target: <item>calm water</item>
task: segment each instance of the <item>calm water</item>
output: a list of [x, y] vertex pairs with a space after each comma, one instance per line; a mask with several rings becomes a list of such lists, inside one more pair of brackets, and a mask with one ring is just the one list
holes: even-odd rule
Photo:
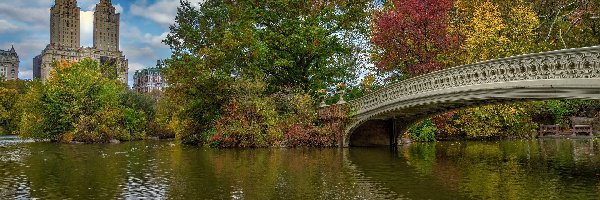
[[442, 142], [404, 146], [395, 151], [383, 148], [321, 149], [278, 149], [218, 150], [180, 145], [175, 142], [160, 142], [146, 141], [107, 145], [74, 145], [22, 142], [17, 140], [0, 138], [0, 199], [138, 199], [144, 197], [148, 199], [491, 199], [600, 199], [600, 142], [591, 140], [546, 140], [491, 142]]

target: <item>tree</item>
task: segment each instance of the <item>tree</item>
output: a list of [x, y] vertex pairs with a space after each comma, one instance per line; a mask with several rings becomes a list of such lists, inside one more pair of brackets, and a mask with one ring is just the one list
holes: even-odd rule
[[[539, 26], [539, 21], [536, 13], [529, 5], [522, 3], [502, 4], [510, 7], [504, 8], [500, 7], [495, 3], [491, 1], [486, 1], [476, 2], [458, 0], [455, 5], [457, 9], [455, 21], [460, 22], [453, 24], [453, 28], [465, 34], [465, 41], [461, 48], [465, 55], [458, 58], [460, 63], [468, 64], [480, 61], [534, 52], [544, 48], [538, 45], [535, 29]], [[502, 13], [503, 10], [508, 13]]]
[[11, 134], [15, 126], [14, 120], [17, 116], [16, 107], [17, 100], [19, 94], [17, 90], [8, 88], [0, 87], [0, 135]]
[[143, 111], [125, 107], [120, 103], [120, 95], [126, 90], [126, 86], [115, 79], [110, 79], [104, 76], [97, 62], [85, 58], [79, 63], [63, 61], [55, 63], [49, 79], [45, 85], [35, 83], [22, 99], [28, 103], [22, 105], [23, 111], [19, 128], [20, 134], [33, 139], [47, 139], [55, 141], [69, 142], [73, 140], [83, 142], [107, 142], [113, 139], [127, 140], [143, 138], [143, 130], [140, 130], [140, 125], [145, 120]]
[[[216, 126], [215, 122], [224, 116], [227, 106], [239, 102], [239, 95], [235, 95], [238, 86], [248, 81], [264, 82], [266, 89], [260, 93], [266, 97], [282, 91], [298, 89], [304, 93], [315, 95], [317, 90], [354, 78], [356, 70], [354, 64], [356, 52], [360, 50], [350, 38], [367, 34], [370, 0], [347, 1], [297, 0], [256, 1], [240, 0], [236, 1], [208, 0], [195, 7], [186, 1], [182, 1], [177, 14], [175, 24], [170, 27], [170, 33], [164, 41], [173, 51], [171, 58], [165, 61], [166, 66], [165, 75], [170, 85], [166, 94], [181, 107], [175, 117], [179, 123], [178, 137], [189, 143], [203, 143], [214, 133]], [[236, 119], [241, 116], [230, 116]], [[233, 115], [237, 112], [227, 112]]]
[[549, 45], [553, 49], [559, 49], [592, 46], [600, 44], [600, 18], [597, 17], [600, 16], [600, 0], [537, 0], [533, 2], [535, 11], [540, 15], [540, 25], [538, 33], [540, 38], [543, 38], [543, 42]]
[[22, 111], [20, 104], [21, 98], [31, 85], [28, 81], [20, 80], [5, 80], [1, 79], [0, 82], [0, 135], [7, 134], [16, 134], [17, 129], [20, 119]]
[[[458, 0], [456, 4], [456, 10], [453, 28], [465, 34], [465, 41], [461, 48], [462, 55], [458, 57], [458, 62], [467, 64], [480, 61], [528, 53], [544, 48], [538, 44], [535, 30], [539, 25], [538, 16], [530, 5], [521, 1], [513, 2], [499, 1], [503, 7], [489, 0], [475, 1], [464, 1]], [[511, 137], [523, 137], [530, 133], [534, 128], [528, 108], [531, 103], [523, 103], [519, 104], [491, 105], [474, 108], [463, 109], [451, 114], [446, 114], [435, 117], [435, 122], [442, 126], [438, 130], [442, 135], [457, 136], [464, 136], [470, 138]]]
[[371, 2], [367, 0], [348, 1], [290, 0], [264, 1], [233, 1], [211, 0], [200, 4], [200, 8], [193, 7], [189, 2], [181, 2], [175, 24], [171, 28], [171, 32], [165, 41], [172, 48], [174, 56], [166, 62], [170, 65], [183, 60], [185, 55], [198, 59], [198, 64], [234, 77], [253, 77], [266, 80], [271, 93], [283, 87], [292, 88], [300, 88], [305, 91], [314, 91], [351, 78], [355, 71], [354, 66], [340, 65], [339, 61], [346, 59], [356, 59], [352, 53], [357, 50], [353, 42], [346, 39], [354, 34], [367, 34], [368, 9]]
[[460, 42], [458, 35], [454, 34], [449, 31], [449, 12], [452, 7], [452, 0], [393, 0], [387, 9], [377, 13], [374, 22], [374, 26], [373, 35], [371, 40], [378, 50], [375, 56], [377, 69], [382, 72], [390, 72], [400, 75], [415, 76], [437, 70], [442, 68], [451, 62], [450, 54], [452, 49], [455, 49]]

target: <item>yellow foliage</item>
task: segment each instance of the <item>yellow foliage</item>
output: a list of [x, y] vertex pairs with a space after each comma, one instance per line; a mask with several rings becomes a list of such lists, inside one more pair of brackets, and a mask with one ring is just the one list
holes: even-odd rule
[[529, 133], [534, 128], [532, 125], [531, 120], [523, 104], [500, 104], [498, 105], [491, 105], [466, 109], [457, 112], [454, 119], [450, 121], [445, 130], [449, 135], [465, 135], [470, 138], [503, 137], [521, 137]]
[[503, 54], [504, 48], [509, 43], [509, 39], [501, 33], [506, 27], [497, 6], [491, 2], [486, 1], [477, 8], [473, 14], [472, 21], [466, 23], [466, 32], [465, 30], [466, 39], [463, 47], [467, 52], [465, 59], [465, 63], [473, 63], [477, 61], [486, 60], [498, 57], [498, 54]]
[[52, 64], [53, 70], [51, 70], [49, 77], [49, 79], [53, 79], [53, 77], [55, 77], [58, 72], [56, 71], [62, 71], [68, 68], [77, 63], [76, 61], [68, 60], [59, 60], [61, 61], [57, 61]]
[[514, 54], [518, 54], [529, 53], [538, 50], [537, 47], [539, 45], [535, 45], [536, 33], [534, 30], [539, 26], [540, 22], [538, 16], [534, 10], [529, 6], [523, 5], [519, 5], [511, 8], [511, 13], [509, 19], [511, 23], [509, 27], [510, 29], [508, 35], [510, 39], [513, 44], [509, 46], [511, 49], [510, 53]]
[[502, 9], [495, 3], [489, 0], [481, 1], [476, 0], [470, 1], [457, 0], [455, 4], [457, 10], [454, 22], [451, 27], [451, 30], [463, 33], [465, 38], [461, 51], [465, 54], [459, 57], [460, 63], [474, 63], [480, 61], [522, 54], [540, 50], [539, 46], [536, 41], [536, 35], [535, 30], [540, 24], [537, 13], [533, 10], [531, 6], [521, 1], [506, 3], [502, 3], [502, 6], [510, 6], [510, 9]]
[[72, 132], [68, 132], [66, 133], [62, 135], [61, 134], [61, 139], [60, 141], [65, 143], [69, 143], [73, 141], [75, 137], [74, 133]]

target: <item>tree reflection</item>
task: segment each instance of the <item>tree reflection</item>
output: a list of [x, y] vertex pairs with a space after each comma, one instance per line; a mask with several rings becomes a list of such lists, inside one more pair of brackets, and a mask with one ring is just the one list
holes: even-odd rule
[[[472, 198], [507, 198], [511, 199], [520, 198], [598, 198], [599, 193], [595, 188], [589, 187], [598, 184], [597, 178], [599, 161], [595, 153], [598, 149], [593, 140], [534, 140], [532, 141], [474, 142], [443, 142], [432, 144], [423, 144], [411, 145], [400, 150], [407, 163], [420, 172], [429, 175], [436, 181], [452, 189], [456, 189]], [[430, 152], [434, 149], [435, 153]]]
[[71, 145], [48, 143], [29, 143], [0, 148], [0, 199], [22, 198], [61, 199], [136, 199], [140, 198], [163, 199], [381, 199], [473, 199], [506, 198], [598, 199], [600, 195], [598, 141], [588, 140], [534, 140], [530, 141], [417, 143], [391, 151], [387, 148], [317, 149], [233, 149], [221, 150], [182, 145], [175, 142], [158, 142], [146, 141], [109, 145]]

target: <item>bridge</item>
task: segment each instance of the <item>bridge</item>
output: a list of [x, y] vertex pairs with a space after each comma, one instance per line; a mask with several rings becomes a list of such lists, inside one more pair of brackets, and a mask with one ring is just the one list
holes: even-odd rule
[[397, 145], [398, 134], [406, 130], [411, 124], [430, 116], [460, 108], [491, 104], [533, 100], [564, 99], [600, 99], [600, 46], [559, 50], [547, 52], [522, 55], [486, 61], [444, 69], [405, 80], [388, 86], [358, 99], [348, 102], [346, 105], [355, 110], [356, 114], [354, 118], [345, 128], [342, 145], [346, 147], [351, 146], [364, 146]]

